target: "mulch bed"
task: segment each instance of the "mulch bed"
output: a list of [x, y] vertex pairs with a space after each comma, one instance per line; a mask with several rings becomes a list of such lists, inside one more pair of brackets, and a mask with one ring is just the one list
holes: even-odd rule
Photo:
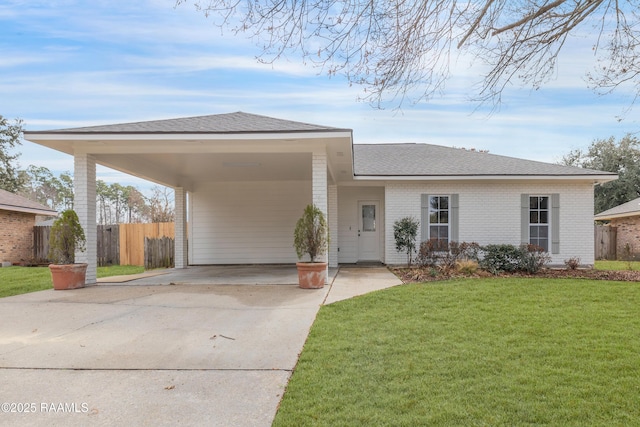
[[481, 277], [512, 277], [535, 278], [581, 278], [595, 280], [626, 281], [636, 281], [640, 282], [640, 271], [620, 270], [614, 271], [610, 271], [590, 269], [579, 269], [575, 270], [565, 269], [544, 269], [537, 274], [516, 273], [508, 274], [503, 274], [496, 276], [488, 272], [479, 270], [474, 275], [466, 275], [454, 272], [450, 273], [442, 270], [435, 270], [431, 268], [392, 268], [391, 270], [405, 283], [421, 282], [440, 281], [456, 278]]

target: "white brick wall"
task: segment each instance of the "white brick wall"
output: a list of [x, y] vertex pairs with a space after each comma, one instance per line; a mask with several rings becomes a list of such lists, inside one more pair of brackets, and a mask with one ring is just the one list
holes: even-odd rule
[[551, 182], [542, 183], [498, 182], [469, 182], [420, 183], [392, 182], [387, 183], [385, 194], [386, 224], [386, 263], [391, 264], [402, 264], [406, 262], [405, 256], [396, 251], [393, 236], [393, 223], [404, 216], [412, 216], [419, 221], [421, 212], [420, 199], [421, 194], [459, 194], [459, 241], [476, 242], [482, 245], [494, 243], [520, 244], [520, 194], [549, 195], [553, 193], [560, 193], [560, 254], [552, 254], [552, 264], [562, 265], [565, 259], [578, 256], [583, 264], [594, 264], [593, 233], [593, 186], [589, 183], [573, 183]]
[[[314, 151], [312, 155], [312, 201], [324, 214], [326, 219], [328, 216], [327, 165], [327, 156], [326, 151]], [[318, 257], [317, 261], [328, 261], [328, 254], [323, 255]]]
[[339, 241], [338, 228], [339, 230], [338, 221], [338, 190], [336, 185], [328, 185], [328, 222], [330, 237], [330, 241], [328, 257], [329, 261], [329, 267], [338, 267], [338, 254]]
[[76, 154], [74, 157], [74, 209], [78, 216], [85, 233], [86, 241], [86, 252], [76, 252], [75, 257], [75, 263], [88, 263], [85, 284], [92, 284], [97, 282], [97, 232], [96, 209], [96, 164], [95, 159], [92, 155], [84, 154]]
[[187, 233], [187, 220], [186, 216], [187, 212], [186, 207], [186, 191], [182, 188], [174, 188], [175, 212], [175, 268], [186, 268], [188, 264]]

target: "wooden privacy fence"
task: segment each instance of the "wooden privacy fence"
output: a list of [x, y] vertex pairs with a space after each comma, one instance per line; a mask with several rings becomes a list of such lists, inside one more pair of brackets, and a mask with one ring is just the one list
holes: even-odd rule
[[99, 266], [103, 266], [118, 265], [120, 258], [120, 250], [119, 227], [118, 225], [98, 225], [97, 234], [97, 257]]
[[[97, 225], [97, 252], [98, 266], [119, 265], [119, 251], [120, 253], [118, 225]], [[52, 226], [34, 226], [33, 237], [33, 255], [35, 263], [48, 263], [49, 241]]]
[[136, 265], [141, 266], [145, 265], [145, 238], [150, 238], [155, 239], [165, 237], [173, 239], [175, 234], [175, 230], [174, 223], [152, 223], [148, 224], [119, 224], [120, 248], [120, 265]]
[[602, 225], [596, 224], [594, 233], [595, 237], [595, 260], [617, 260], [617, 228], [606, 225]]
[[34, 251], [33, 256], [36, 263], [44, 263], [48, 262], [49, 240], [51, 226], [34, 226], [34, 246], [33, 244]]
[[144, 242], [144, 253], [145, 261], [144, 266], [146, 270], [157, 268], [167, 268], [174, 267], [174, 238], [165, 237], [158, 238], [151, 238], [145, 237]]
[[[108, 225], [97, 225], [97, 257], [99, 266], [120, 265], [145, 265], [145, 237], [154, 239], [163, 237], [174, 238], [174, 223], [153, 223], [151, 224], [130, 224]], [[39, 263], [48, 263], [49, 238], [51, 226], [34, 226], [34, 260]], [[170, 258], [173, 260], [173, 253]]]

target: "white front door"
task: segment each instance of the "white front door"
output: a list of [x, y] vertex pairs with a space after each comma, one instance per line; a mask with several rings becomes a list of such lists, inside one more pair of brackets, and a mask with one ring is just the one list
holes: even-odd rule
[[379, 240], [380, 218], [379, 205], [379, 201], [358, 201], [358, 208], [359, 221], [358, 230], [358, 249], [359, 247], [358, 258], [359, 261], [380, 261]]

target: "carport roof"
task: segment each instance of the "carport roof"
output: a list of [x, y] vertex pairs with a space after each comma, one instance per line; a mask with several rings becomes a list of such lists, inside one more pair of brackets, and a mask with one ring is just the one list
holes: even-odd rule
[[280, 119], [259, 115], [240, 112], [232, 113], [180, 118], [138, 122], [52, 130], [30, 132], [26, 134], [186, 134], [224, 134], [314, 132], [351, 132], [351, 130]]

